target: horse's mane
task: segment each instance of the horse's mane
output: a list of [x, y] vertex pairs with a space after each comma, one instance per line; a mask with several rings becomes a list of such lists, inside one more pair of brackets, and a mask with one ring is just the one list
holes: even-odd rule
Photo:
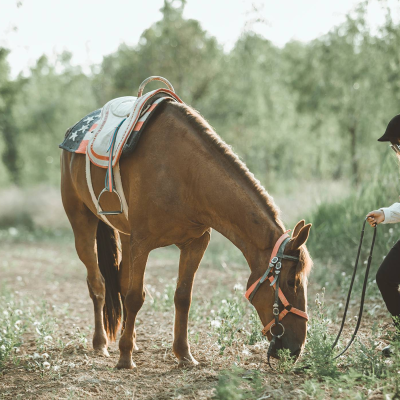
[[203, 140], [207, 142], [225, 158], [233, 169], [237, 171], [242, 178], [253, 191], [261, 202], [261, 203], [265, 204], [267, 212], [280, 228], [285, 229], [279, 217], [280, 211], [273, 199], [265, 189], [250, 171], [244, 162], [240, 160], [238, 156], [233, 152], [231, 146], [225, 143], [222, 139], [214, 130], [206, 120], [196, 111], [190, 107], [184, 104], [172, 103], [178, 111], [186, 117], [185, 119], [194, 127]]

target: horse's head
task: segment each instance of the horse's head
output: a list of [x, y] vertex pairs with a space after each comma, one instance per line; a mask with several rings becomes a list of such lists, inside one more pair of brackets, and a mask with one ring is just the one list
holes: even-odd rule
[[[307, 276], [310, 270], [312, 263], [305, 245], [309, 235], [311, 224], [305, 225], [304, 219], [295, 226], [292, 237], [285, 238], [284, 236], [280, 239], [282, 244], [275, 246], [281, 249], [272, 263], [268, 265], [271, 255], [271, 248], [265, 257], [265, 266], [255, 269], [249, 279], [246, 295], [255, 307], [264, 327], [263, 333], [271, 341], [273, 335], [278, 338], [272, 342], [274, 347], [268, 352], [277, 359], [277, 349], [289, 349], [292, 356], [298, 357], [305, 343], [307, 330]], [[279, 276], [278, 285], [280, 289], [279, 301], [277, 302], [274, 288], [269, 286], [277, 280], [274, 279]], [[266, 279], [263, 283], [257, 284], [257, 279], [262, 276]], [[270, 266], [272, 271], [266, 277], [266, 271]], [[278, 315], [280, 324], [274, 324]], [[277, 303], [278, 307], [273, 305]]]

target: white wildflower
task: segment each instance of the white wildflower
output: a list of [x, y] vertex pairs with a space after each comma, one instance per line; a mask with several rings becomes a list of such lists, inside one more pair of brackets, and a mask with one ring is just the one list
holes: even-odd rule
[[238, 291], [242, 291], [244, 290], [244, 286], [242, 284], [238, 283], [235, 284], [233, 289], [236, 291], [236, 290]]
[[45, 362], [42, 364], [45, 369], [50, 369], [50, 363], [49, 362]]
[[244, 346], [244, 348], [242, 352], [242, 354], [243, 354], [247, 356], [249, 356], [251, 354], [249, 350]]
[[218, 320], [212, 320], [211, 322], [211, 326], [217, 328], [219, 328], [221, 326], [221, 322]]

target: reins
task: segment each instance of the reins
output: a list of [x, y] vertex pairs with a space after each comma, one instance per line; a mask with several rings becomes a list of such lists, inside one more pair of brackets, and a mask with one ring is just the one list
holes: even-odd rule
[[[368, 259], [365, 274], [361, 298], [361, 302], [356, 326], [351, 338], [344, 350], [334, 357], [334, 360], [338, 358], [346, 352], [349, 348], [353, 342], [356, 336], [361, 323], [365, 299], [365, 295], [368, 282], [368, 277], [371, 264], [372, 260], [372, 256], [374, 248], [377, 229], [375, 224], [374, 231]], [[333, 350], [336, 346], [342, 333], [343, 329], [345, 323], [351, 295], [355, 278], [360, 256], [364, 235], [367, 219], [366, 217], [363, 223], [359, 245], [356, 260], [352, 277], [347, 297], [346, 305], [344, 311], [340, 328], [332, 347]]]

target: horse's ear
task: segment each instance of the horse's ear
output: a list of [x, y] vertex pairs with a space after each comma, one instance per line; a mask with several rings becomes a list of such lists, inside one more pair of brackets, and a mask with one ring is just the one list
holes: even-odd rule
[[309, 234], [312, 224], [307, 224], [301, 228], [297, 236], [293, 238], [292, 238], [290, 242], [289, 242], [291, 250], [297, 250], [304, 244], [305, 244], [309, 236]]
[[304, 219], [298, 222], [293, 230], [292, 234], [292, 238], [295, 238], [298, 234], [299, 233], [301, 228], [303, 228], [305, 224], [305, 220]]

